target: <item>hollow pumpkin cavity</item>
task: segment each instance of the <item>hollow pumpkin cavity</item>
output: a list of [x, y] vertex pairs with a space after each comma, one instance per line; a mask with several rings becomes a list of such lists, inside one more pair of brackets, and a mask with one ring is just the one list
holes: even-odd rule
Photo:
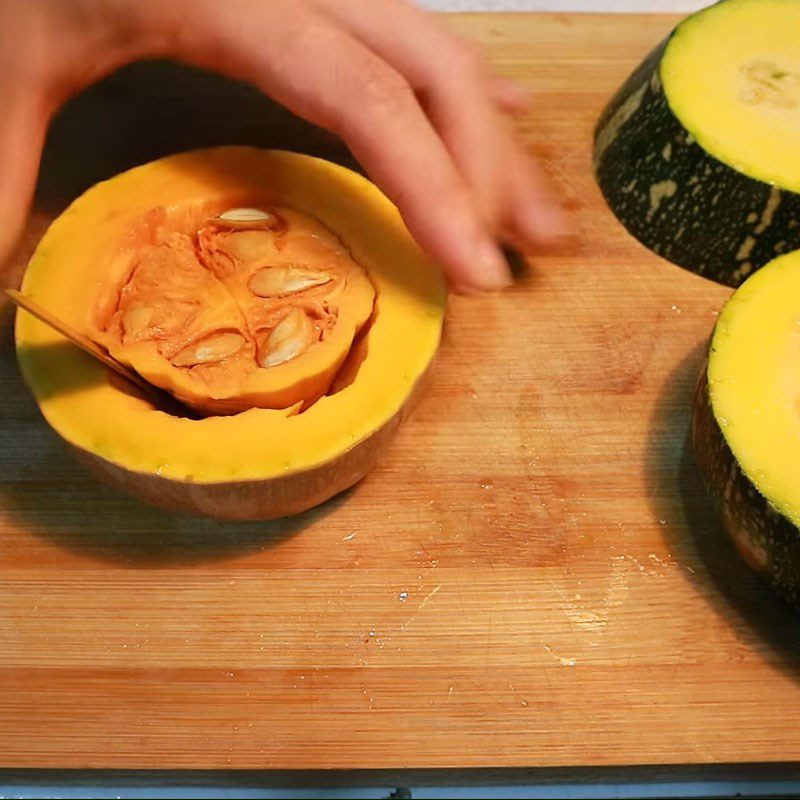
[[242, 147], [224, 147], [179, 154], [138, 167], [90, 188], [49, 227], [26, 270], [22, 290], [188, 408], [185, 417], [159, 410], [45, 325], [24, 312], [17, 316], [16, 339], [21, 370], [47, 421], [89, 467], [104, 480], [148, 502], [178, 510], [230, 519], [263, 519], [301, 512], [354, 484], [373, 466], [407, 411], [438, 349], [445, 307], [444, 283], [439, 269], [418, 249], [392, 203], [368, 180], [335, 164], [299, 154]]
[[[202, 415], [233, 414], [255, 407], [283, 409], [301, 402], [305, 408], [327, 392], [361, 328], [372, 314], [375, 291], [366, 273], [332, 231], [308, 215], [292, 209], [269, 207], [258, 207], [151, 209], [126, 239], [135, 241], [118, 287], [108, 286], [100, 294], [95, 317], [95, 337], [119, 360]], [[116, 294], [117, 301], [109, 303], [108, 294]]]

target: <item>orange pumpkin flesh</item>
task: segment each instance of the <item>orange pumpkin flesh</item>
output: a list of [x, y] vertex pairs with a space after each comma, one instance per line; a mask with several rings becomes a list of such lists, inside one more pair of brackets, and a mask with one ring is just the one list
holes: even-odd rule
[[308, 405], [326, 393], [358, 333], [373, 311], [374, 290], [363, 268], [354, 261], [345, 246], [319, 222], [293, 209], [257, 207], [255, 198], [245, 198], [251, 204], [232, 208], [150, 209], [141, 224], [140, 235], [128, 232], [124, 238], [128, 263], [113, 303], [103, 291], [95, 317], [96, 337], [119, 360], [202, 415], [230, 414], [256, 407], [282, 409], [301, 403]]

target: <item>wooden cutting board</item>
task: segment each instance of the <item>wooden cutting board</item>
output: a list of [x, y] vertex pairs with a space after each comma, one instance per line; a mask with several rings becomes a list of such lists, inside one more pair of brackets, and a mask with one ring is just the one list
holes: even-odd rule
[[[449, 18], [450, 24], [484, 44], [497, 68], [536, 90], [536, 110], [523, 124], [525, 136], [564, 192], [583, 234], [584, 253], [569, 258], [538, 258], [521, 284], [503, 296], [453, 299], [433, 387], [380, 466], [356, 489], [316, 511], [277, 523], [231, 525], [167, 515], [106, 490], [75, 465], [49, 431], [19, 379], [11, 346], [11, 309], [3, 308], [0, 393], [0, 765], [41, 767], [330, 768], [537, 766], [779, 761], [800, 759], [800, 735], [794, 713], [800, 703], [800, 625], [741, 566], [715, 523], [686, 446], [692, 388], [715, 314], [729, 292], [654, 257], [625, 234], [608, 212], [592, 180], [590, 150], [592, 125], [608, 95], [675, 22], [670, 17], [483, 15]], [[80, 188], [120, 167], [172, 150], [213, 142], [254, 141], [341, 156], [340, 145], [269, 107], [251, 91], [155, 65], [127, 71], [77, 102], [54, 126], [26, 251], [55, 212]]]

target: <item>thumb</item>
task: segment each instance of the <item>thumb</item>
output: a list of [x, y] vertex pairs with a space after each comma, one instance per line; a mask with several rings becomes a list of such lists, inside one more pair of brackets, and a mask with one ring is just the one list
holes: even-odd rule
[[0, 117], [0, 269], [5, 268], [23, 231], [31, 204], [37, 177], [46, 129], [46, 115], [42, 114], [30, 100], [17, 97], [4, 98], [0, 91], [0, 107], [3, 111]]

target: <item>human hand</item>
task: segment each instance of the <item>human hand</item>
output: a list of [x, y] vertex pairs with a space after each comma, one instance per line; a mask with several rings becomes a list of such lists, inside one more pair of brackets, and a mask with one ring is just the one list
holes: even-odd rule
[[508, 269], [496, 242], [503, 241], [525, 252], [555, 244], [567, 234], [567, 224], [531, 158], [516, 139], [509, 113], [525, 107], [519, 90], [492, 77], [482, 60], [431, 16], [400, 0], [123, 0], [1, 0], [0, 7], [0, 185], [0, 263], [5, 261], [22, 229], [29, 207], [48, 121], [68, 97], [126, 62], [147, 57], [171, 57], [250, 82], [293, 112], [341, 137], [374, 181], [396, 203], [411, 233], [425, 250], [443, 266], [456, 289], [496, 289], [510, 283]]

